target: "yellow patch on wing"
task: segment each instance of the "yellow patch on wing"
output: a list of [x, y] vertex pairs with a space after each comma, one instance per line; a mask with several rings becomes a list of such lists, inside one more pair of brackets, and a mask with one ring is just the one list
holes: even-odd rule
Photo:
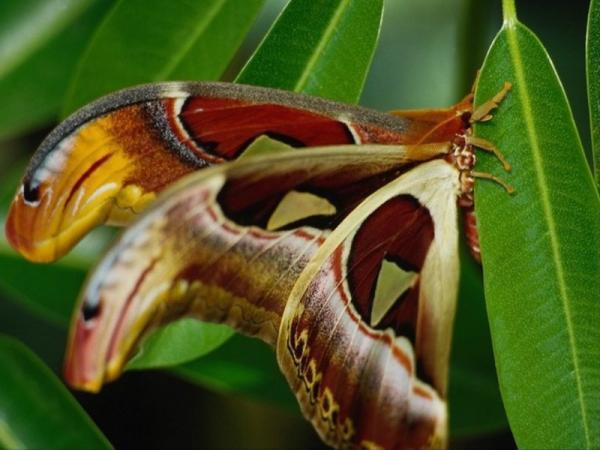
[[307, 192], [290, 191], [282, 199], [268, 221], [267, 230], [275, 230], [289, 224], [305, 218], [320, 215], [330, 216], [336, 213], [336, 207], [325, 198]]

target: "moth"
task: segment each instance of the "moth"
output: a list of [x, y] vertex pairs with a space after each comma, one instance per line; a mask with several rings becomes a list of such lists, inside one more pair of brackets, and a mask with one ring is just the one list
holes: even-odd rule
[[273, 89], [224, 83], [178, 82], [153, 84], [119, 91], [82, 108], [51, 132], [34, 155], [11, 207], [5, 228], [9, 242], [29, 260], [44, 262], [60, 258], [93, 227], [102, 223], [129, 225], [89, 278], [74, 313], [65, 364], [65, 377], [72, 386], [96, 392], [105, 382], [116, 379], [148, 330], [185, 316], [228, 324], [241, 333], [259, 338], [275, 348], [278, 362], [304, 414], [327, 444], [337, 448], [387, 449], [442, 448], [447, 444], [447, 379], [451, 334], [458, 287], [458, 219], [461, 208], [466, 212], [467, 239], [475, 256], [479, 253], [473, 217], [473, 186], [475, 177], [490, 178], [511, 189], [492, 175], [475, 172], [475, 146], [495, 153], [508, 171], [509, 165], [493, 145], [472, 136], [471, 123], [486, 119], [511, 88], [507, 82], [499, 94], [474, 111], [471, 95], [449, 109], [382, 112]]

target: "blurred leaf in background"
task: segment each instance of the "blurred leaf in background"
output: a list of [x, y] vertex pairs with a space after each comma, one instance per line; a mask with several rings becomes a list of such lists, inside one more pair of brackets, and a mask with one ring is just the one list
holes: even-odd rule
[[106, 449], [113, 448], [89, 418], [86, 413], [52, 372], [36, 356], [17, 340], [0, 335], [0, 447], [9, 449], [24, 448], [42, 448], [49, 449], [82, 448]]
[[114, 2], [110, 0], [22, 0], [7, 0], [0, 3], [0, 96], [2, 103], [0, 110], [0, 139], [17, 135], [55, 121], [65, 96], [70, 80], [81, 55], [93, 33], [105, 13]]
[[103, 95], [124, 87], [155, 81], [172, 80], [216, 80], [220, 77], [237, 50], [265, 0], [206, 0], [194, 2], [183, 0], [173, 0], [166, 2], [159, 0], [120, 0], [105, 18], [91, 39], [72, 79], [68, 95], [63, 105], [63, 113], [67, 115], [87, 103]]

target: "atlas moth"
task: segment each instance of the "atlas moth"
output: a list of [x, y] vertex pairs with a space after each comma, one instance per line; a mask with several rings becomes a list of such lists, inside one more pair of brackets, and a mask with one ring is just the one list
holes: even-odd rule
[[229, 325], [241, 333], [259, 338], [275, 348], [278, 363], [304, 414], [327, 444], [337, 448], [391, 449], [440, 448], [447, 446], [447, 380], [451, 333], [458, 288], [458, 215], [464, 210], [468, 244], [477, 258], [479, 252], [473, 213], [473, 186], [475, 177], [491, 178], [511, 190], [496, 177], [474, 171], [474, 146], [495, 153], [507, 171], [511, 167], [492, 144], [472, 136], [471, 123], [486, 119], [511, 88], [507, 82], [497, 96], [473, 111], [471, 95], [448, 109], [382, 112], [274, 89], [224, 83], [172, 82], [130, 88], [105, 97], [76, 112], [47, 136], [33, 157], [11, 207], [6, 226], [8, 241], [31, 261], [48, 262], [65, 255], [90, 229], [102, 223], [129, 225], [92, 274], [81, 295], [73, 318], [65, 364], [65, 379], [76, 388], [97, 392], [105, 382], [116, 379], [148, 330], [185, 316]]

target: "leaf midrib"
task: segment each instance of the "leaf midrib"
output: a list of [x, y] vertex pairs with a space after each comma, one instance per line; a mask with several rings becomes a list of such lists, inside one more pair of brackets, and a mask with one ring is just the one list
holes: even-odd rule
[[590, 448], [591, 444], [585, 399], [583, 392], [575, 337], [573, 329], [571, 311], [569, 306], [570, 298], [566, 287], [565, 272], [563, 266], [556, 224], [552, 215], [552, 205], [547, 187], [545, 174], [543, 167], [540, 146], [537, 137], [537, 128], [531, 112], [531, 102], [525, 79], [524, 70], [516, 34], [516, 30], [519, 25], [517, 21], [508, 21], [505, 25], [511, 58], [514, 66], [517, 85], [522, 98], [521, 107], [530, 145], [542, 207], [548, 228], [548, 235], [553, 256], [553, 260], [562, 303], [562, 307], [565, 317], [570, 345], [570, 350], [582, 418], [587, 447]]
[[306, 84], [309, 77], [314, 70], [320, 55], [332, 36], [342, 16], [342, 14], [348, 5], [349, 0], [343, 0], [337, 7], [330, 23], [329, 23], [305, 67], [293, 88], [294, 92], [301, 92], [305, 90]]

